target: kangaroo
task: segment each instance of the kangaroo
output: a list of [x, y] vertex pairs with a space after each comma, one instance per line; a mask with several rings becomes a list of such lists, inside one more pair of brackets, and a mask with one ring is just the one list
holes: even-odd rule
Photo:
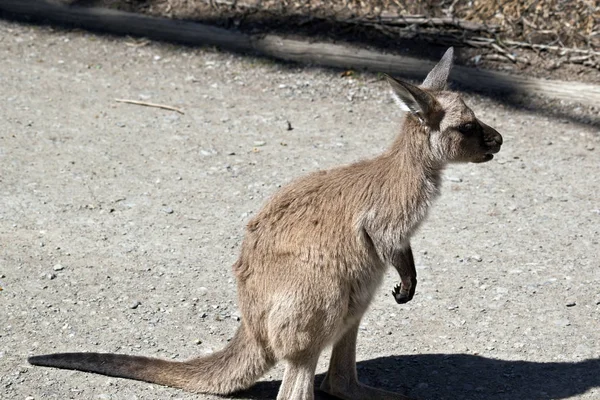
[[449, 48], [420, 87], [386, 76], [398, 106], [407, 113], [401, 131], [389, 149], [377, 157], [334, 169], [312, 173], [282, 188], [247, 225], [240, 256], [232, 267], [237, 280], [238, 301], [243, 320], [235, 335], [224, 349], [210, 355], [182, 362], [118, 354], [88, 353], [65, 353], [29, 357], [28, 361], [34, 365], [78, 370], [150, 382], [198, 392], [224, 395], [248, 388], [278, 361], [285, 361], [286, 367], [277, 400], [312, 400], [314, 396], [313, 380], [318, 359], [325, 346], [333, 345], [330, 365], [320, 389], [339, 398], [349, 400], [407, 400], [405, 396], [369, 387], [358, 382], [355, 364], [356, 339], [360, 321], [381, 282], [387, 267], [391, 265], [398, 271], [401, 283], [393, 289], [393, 295], [399, 304], [413, 299], [417, 282], [414, 261], [409, 239], [426, 216], [428, 208], [439, 192], [442, 170], [450, 162], [487, 162], [501, 149], [502, 137], [497, 131], [477, 119], [458, 94], [447, 90], [447, 81], [453, 61], [453, 49]]

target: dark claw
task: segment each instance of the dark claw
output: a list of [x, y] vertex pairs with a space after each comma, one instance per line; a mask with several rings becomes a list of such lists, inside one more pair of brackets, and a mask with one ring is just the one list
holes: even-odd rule
[[392, 293], [395, 299], [398, 304], [402, 304], [406, 303], [411, 300], [410, 294], [406, 292], [403, 293], [401, 289], [401, 285], [396, 285], [393, 290]]

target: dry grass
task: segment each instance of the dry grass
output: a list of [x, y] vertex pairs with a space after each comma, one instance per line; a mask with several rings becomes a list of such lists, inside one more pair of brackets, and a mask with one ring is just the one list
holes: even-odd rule
[[75, 0], [76, 3], [89, 4], [99, 3], [133, 11], [142, 11], [156, 15], [193, 19], [224, 18], [238, 23], [265, 17], [282, 20], [292, 16], [296, 24], [316, 19], [346, 23], [374, 30], [391, 38], [418, 39], [439, 44], [479, 48], [484, 60], [493, 60], [525, 65], [537, 56], [524, 56], [516, 50], [528, 49], [538, 54], [543, 53], [550, 54], [555, 60], [555, 68], [563, 64], [577, 64], [600, 71], [600, 1], [594, 0], [326, 0]]
[[408, 15], [421, 15], [427, 17], [450, 17], [500, 26], [502, 34], [507, 38], [539, 44], [556, 44], [572, 47], [593, 48], [598, 49], [600, 44], [600, 5], [598, 1], [590, 0], [424, 0], [420, 1], [402, 0], [333, 0], [329, 1], [309, 0], [304, 1], [292, 0], [252, 0], [253, 4], [268, 8], [284, 10], [289, 13], [299, 12], [333, 16], [344, 14], [353, 14], [359, 16], [379, 16], [387, 14]]
[[323, 18], [343, 19], [361, 17], [377, 18], [381, 16], [400, 15], [416, 15], [426, 17], [448, 17], [490, 25], [497, 25], [500, 29], [499, 34], [505, 39], [530, 43], [595, 50], [600, 50], [600, 3], [595, 0], [394, 0], [146, 0], [137, 3], [144, 3], [150, 8], [161, 9], [188, 16], [198, 9], [202, 9], [208, 5], [216, 9], [243, 14], [260, 10], [283, 15], [308, 15]]
[[[476, 0], [471, 2], [463, 0], [455, 4], [455, 17], [476, 21], [487, 21], [500, 26], [504, 37], [534, 44], [556, 45], [564, 47], [571, 47], [600, 50], [600, 7], [597, 1], [587, 0], [509, 0], [505, 1], [491, 0]], [[470, 8], [467, 3], [473, 3]]]

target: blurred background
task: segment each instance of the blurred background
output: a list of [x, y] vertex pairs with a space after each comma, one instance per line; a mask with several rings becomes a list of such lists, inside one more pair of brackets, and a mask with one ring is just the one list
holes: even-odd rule
[[327, 37], [337, 40], [361, 42], [374, 46], [420, 54], [435, 59], [439, 54], [431, 45], [447, 46], [452, 45], [463, 48], [459, 55], [459, 63], [501, 70], [525, 72], [532, 76], [600, 82], [600, 6], [598, 1], [589, 0], [314, 0], [69, 0], [60, 2], [78, 6], [98, 6], [181, 19], [189, 19], [254, 33], [271, 32]]

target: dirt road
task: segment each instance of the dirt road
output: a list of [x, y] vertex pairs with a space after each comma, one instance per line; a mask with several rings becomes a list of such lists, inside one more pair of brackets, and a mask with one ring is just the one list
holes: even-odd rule
[[[61, 31], [0, 21], [0, 287], [0, 399], [214, 399], [149, 384], [74, 372], [31, 367], [25, 362], [28, 355], [60, 351], [104, 351], [183, 359], [221, 348], [239, 324], [231, 265], [237, 256], [245, 223], [279, 186], [306, 172], [350, 162], [379, 153], [391, 143], [402, 117], [389, 97], [384, 83], [371, 74], [342, 77], [335, 71], [301, 68], [204, 49], [191, 49], [124, 38], [102, 37], [78, 31]], [[495, 161], [482, 165], [455, 165], [447, 170], [442, 195], [413, 241], [420, 282], [414, 301], [399, 307], [389, 294], [398, 277], [390, 270], [361, 328], [358, 351], [360, 380], [423, 399], [599, 399], [600, 391], [600, 136], [596, 128], [513, 109], [485, 98], [466, 97], [478, 115], [504, 135], [505, 145]], [[283, 369], [278, 366], [254, 389], [236, 398], [274, 398]], [[116, 97], [160, 103], [183, 109], [182, 113], [115, 102]], [[323, 354], [317, 371], [324, 372], [329, 354]]]

